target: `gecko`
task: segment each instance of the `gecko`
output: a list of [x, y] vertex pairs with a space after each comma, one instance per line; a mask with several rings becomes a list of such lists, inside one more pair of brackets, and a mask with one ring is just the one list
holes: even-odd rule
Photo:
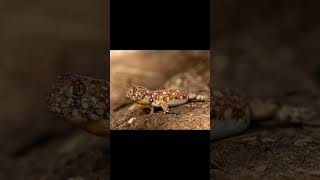
[[301, 121], [308, 120], [315, 116], [316, 112], [311, 108], [305, 107], [302, 105], [289, 105], [285, 103], [281, 103], [273, 98], [249, 98], [241, 95], [237, 92], [229, 90], [220, 90], [214, 89], [212, 93], [211, 116], [211, 127], [210, 140], [217, 140], [236, 135], [241, 133], [247, 130], [249, 126], [253, 121], [258, 122], [265, 122], [265, 120], [270, 120], [274, 119], [278, 121], [275, 123], [300, 123]]
[[144, 87], [136, 85], [129, 85], [125, 92], [127, 98], [128, 98], [134, 102], [141, 105], [147, 105], [151, 108], [149, 109], [151, 110], [149, 114], [151, 114], [154, 112], [154, 108], [159, 108], [161, 107], [164, 113], [170, 113], [170, 112], [169, 108], [185, 104], [192, 100], [195, 101], [210, 101], [209, 97], [195, 93], [190, 93], [185, 90], [179, 89], [172, 89], [160, 90], [152, 91]]
[[73, 125], [82, 129], [91, 134], [104, 137], [108, 134], [109, 128], [109, 96], [108, 98], [109, 90], [109, 84], [106, 80], [100, 79], [95, 79], [90, 77], [69, 73], [65, 73], [57, 76], [53, 83], [50, 91], [47, 95], [46, 100], [50, 111], [54, 112], [60, 116], [67, 122]]

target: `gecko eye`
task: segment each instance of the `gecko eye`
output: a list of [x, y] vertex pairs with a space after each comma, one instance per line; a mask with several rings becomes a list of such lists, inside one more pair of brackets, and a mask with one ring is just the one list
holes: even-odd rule
[[84, 96], [87, 90], [86, 86], [83, 82], [79, 81], [76, 81], [74, 85], [73, 86], [73, 95], [79, 97], [80, 97]]

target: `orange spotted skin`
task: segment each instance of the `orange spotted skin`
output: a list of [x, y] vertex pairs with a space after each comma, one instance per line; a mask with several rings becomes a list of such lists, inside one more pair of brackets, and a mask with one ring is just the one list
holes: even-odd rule
[[188, 92], [183, 90], [178, 89], [160, 90], [155, 91], [151, 91], [141, 86], [138, 86], [135, 85], [128, 87], [126, 91], [126, 96], [138, 104], [145, 105], [150, 105], [153, 109], [153, 107], [160, 107], [163, 109], [164, 113], [168, 113], [169, 111], [169, 107], [178, 106], [187, 103], [189, 99]]
[[174, 90], [163, 90], [155, 91], [151, 92], [151, 98], [153, 101], [151, 104], [152, 107], [161, 107], [165, 113], [168, 113], [169, 111], [169, 107], [177, 106], [179, 105], [186, 104], [188, 101], [188, 95], [186, 91], [176, 89]]
[[163, 100], [168, 102], [171, 101], [177, 100], [188, 99], [188, 95], [186, 91], [177, 89], [171, 89], [167, 90], [163, 90], [153, 91], [151, 92], [151, 96], [153, 100], [159, 100], [157, 101]]

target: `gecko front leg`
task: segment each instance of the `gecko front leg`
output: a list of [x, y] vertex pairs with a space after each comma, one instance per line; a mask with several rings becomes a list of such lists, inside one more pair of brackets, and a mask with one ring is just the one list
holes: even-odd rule
[[160, 103], [162, 110], [163, 108], [164, 113], [169, 113], [169, 108], [167, 102], [163, 101]]
[[154, 110], [154, 107], [161, 107], [164, 113], [169, 113], [169, 107], [167, 102], [163, 100], [157, 99], [155, 99], [151, 104], [151, 106]]

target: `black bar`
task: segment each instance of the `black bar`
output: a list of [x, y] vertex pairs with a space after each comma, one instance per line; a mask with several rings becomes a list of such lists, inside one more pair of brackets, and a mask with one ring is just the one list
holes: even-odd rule
[[145, 49], [154, 50], [209, 50], [210, 46], [210, 1], [206, 0], [196, 1], [197, 0], [189, 1], [177, 0], [173, 1], [169, 0], [155, 1], [147, 1], [113, 0], [110, 2], [111, 8], [110, 16], [111, 20], [110, 24], [111, 32], [111, 49], [116, 50], [141, 50]]
[[149, 131], [122, 131], [113, 130], [115, 131], [111, 131], [111, 179], [125, 179], [129, 177], [133, 179], [191, 179], [195, 177], [200, 180], [208, 180], [210, 177], [209, 169], [210, 165], [210, 146], [209, 139], [210, 131], [206, 130], [199, 130], [181, 131], [177, 130], [171, 131], [160, 131], [155, 130]]

